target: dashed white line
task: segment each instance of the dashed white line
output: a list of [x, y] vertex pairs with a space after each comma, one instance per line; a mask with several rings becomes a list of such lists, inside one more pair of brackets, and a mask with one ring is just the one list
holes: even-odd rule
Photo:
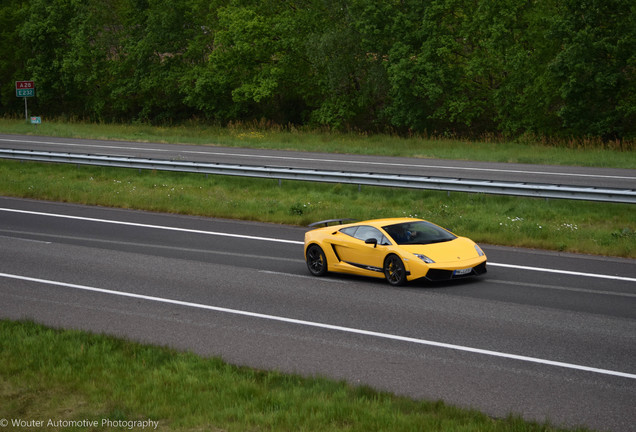
[[44, 244], [51, 244], [51, 242], [33, 239], [10, 236], [12, 237], [0, 235], [0, 238], [2, 238], [14, 240], [18, 240], [26, 242]]
[[[259, 273], [268, 274], [279, 276], [290, 277], [294, 278], [309, 279], [316, 281], [317, 278], [313, 276], [302, 275], [291, 273], [280, 272], [264, 270], [259, 270]], [[340, 285], [345, 285], [349, 283], [340, 280], [325, 278], [319, 278], [320, 282], [336, 283]]]
[[617, 292], [602, 290], [580, 288], [566, 287], [551, 285], [506, 280], [488, 279], [487, 279], [489, 283], [502, 284], [510, 286], [528, 287], [562, 291], [600, 295], [616, 296], [621, 297], [636, 298], [636, 293], [624, 292]]

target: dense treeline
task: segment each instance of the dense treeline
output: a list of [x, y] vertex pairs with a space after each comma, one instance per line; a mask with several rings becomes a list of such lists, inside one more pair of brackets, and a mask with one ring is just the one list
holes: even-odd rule
[[278, 124], [299, 124], [368, 130], [470, 135], [493, 134], [633, 140], [636, 134], [636, 2], [629, 0], [295, 0], [3, 0], [0, 6], [0, 114], [17, 116], [23, 109], [23, 101], [15, 96], [14, 80], [35, 80], [38, 94], [28, 104], [38, 115], [71, 117], [95, 121], [131, 121], [173, 123], [191, 119], [219, 122], [265, 119]]

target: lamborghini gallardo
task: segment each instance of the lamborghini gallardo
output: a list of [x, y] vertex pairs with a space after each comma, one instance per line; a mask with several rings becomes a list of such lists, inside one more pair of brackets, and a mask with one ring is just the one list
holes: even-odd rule
[[[304, 246], [306, 263], [310, 273], [316, 276], [322, 276], [330, 272], [352, 274], [386, 279], [390, 285], [400, 286], [412, 280], [423, 279], [431, 281], [440, 281], [479, 275], [486, 273], [486, 256], [480, 247], [468, 238], [458, 236], [443, 228], [425, 220], [409, 218], [390, 218], [348, 223], [344, 220], [332, 220], [317, 222], [310, 225], [311, 229], [305, 233]], [[322, 224], [326, 226], [316, 227]]]

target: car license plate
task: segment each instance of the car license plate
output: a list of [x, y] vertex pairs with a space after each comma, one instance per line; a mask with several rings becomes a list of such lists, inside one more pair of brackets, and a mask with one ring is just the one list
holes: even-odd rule
[[458, 269], [453, 272], [453, 276], [460, 276], [469, 274], [472, 272], [473, 268], [468, 268], [464, 269]]

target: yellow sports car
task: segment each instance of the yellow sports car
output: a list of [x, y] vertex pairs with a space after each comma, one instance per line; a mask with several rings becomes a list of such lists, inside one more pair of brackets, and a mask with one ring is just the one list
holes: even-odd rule
[[[423, 278], [432, 281], [439, 281], [478, 275], [485, 273], [487, 259], [481, 248], [470, 239], [458, 236], [428, 221], [410, 218], [390, 218], [348, 223], [343, 220], [332, 220], [317, 222], [309, 226], [326, 225], [306, 232], [304, 244], [306, 261], [309, 271], [316, 276], [321, 276], [329, 272], [346, 273], [381, 278], [385, 278], [392, 285], [398, 286], [410, 281]], [[337, 225], [328, 225], [336, 221]]]

